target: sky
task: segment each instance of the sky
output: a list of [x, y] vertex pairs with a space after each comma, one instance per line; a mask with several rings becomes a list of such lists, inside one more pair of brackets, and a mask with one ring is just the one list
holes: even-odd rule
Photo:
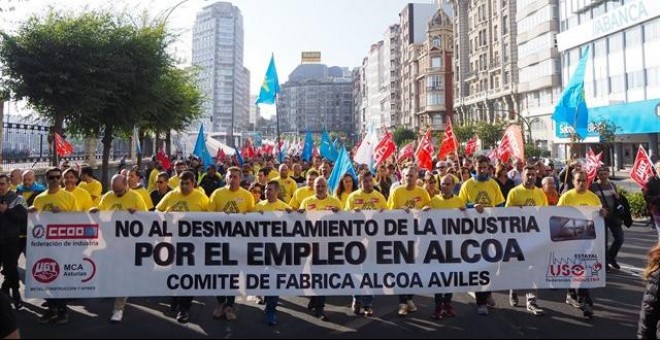
[[[251, 95], [257, 95], [265, 74], [271, 54], [274, 54], [280, 83], [284, 83], [289, 75], [300, 62], [301, 51], [320, 51], [325, 65], [354, 68], [360, 66], [371, 45], [383, 39], [388, 26], [399, 21], [398, 15], [408, 2], [435, 3], [431, 0], [233, 0], [232, 4], [240, 9], [244, 23], [244, 66], [249, 69]], [[44, 14], [48, 7], [76, 11], [87, 8], [110, 8], [127, 11], [137, 15], [146, 9], [154, 16], [165, 16], [175, 6], [179, 4], [168, 17], [168, 25], [173, 32], [181, 34], [171, 50], [182, 62], [182, 66], [189, 65], [192, 58], [192, 30], [197, 12], [216, 1], [194, 0], [183, 1], [179, 0], [150, 0], [134, 1], [124, 0], [106, 1], [72, 0], [0, 0], [0, 5], [4, 7], [14, 4], [17, 8], [16, 12], [0, 15], [0, 28], [16, 27], [22, 19], [33, 13]], [[271, 109], [261, 110], [266, 115], [272, 114]]]

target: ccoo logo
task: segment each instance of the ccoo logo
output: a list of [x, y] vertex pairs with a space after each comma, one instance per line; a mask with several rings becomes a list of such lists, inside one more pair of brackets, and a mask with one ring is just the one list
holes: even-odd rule
[[41, 283], [49, 283], [55, 280], [59, 276], [60, 272], [60, 267], [58, 263], [54, 260], [50, 258], [44, 258], [39, 260], [33, 265], [32, 272], [34, 279]]
[[45, 230], [43, 225], [36, 225], [32, 230], [32, 236], [36, 239], [41, 239], [45, 234]]

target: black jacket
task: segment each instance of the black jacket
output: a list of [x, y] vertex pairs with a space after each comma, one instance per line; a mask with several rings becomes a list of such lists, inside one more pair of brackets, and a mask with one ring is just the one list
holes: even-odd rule
[[638, 326], [637, 337], [640, 339], [656, 339], [660, 338], [660, 309], [658, 295], [658, 289], [660, 281], [660, 270], [654, 271], [646, 282], [646, 288], [643, 296], [639, 319]]
[[27, 211], [26, 204], [22, 196], [19, 195], [12, 191], [10, 191], [5, 195], [0, 197], [0, 204], [7, 204], [8, 208], [4, 213], [0, 213], [0, 242], [5, 242], [18, 239], [21, 232], [27, 228]]

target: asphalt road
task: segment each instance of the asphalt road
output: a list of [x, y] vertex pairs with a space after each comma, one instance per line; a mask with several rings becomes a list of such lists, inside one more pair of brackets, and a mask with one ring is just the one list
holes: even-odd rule
[[545, 290], [540, 292], [539, 305], [546, 310], [546, 315], [539, 317], [531, 315], [522, 307], [509, 307], [507, 292], [498, 292], [494, 294], [497, 305], [488, 317], [477, 315], [473, 297], [467, 294], [454, 294], [454, 304], [458, 317], [434, 321], [431, 317], [434, 305], [432, 296], [417, 296], [415, 300], [419, 310], [403, 318], [396, 315], [397, 296], [377, 296], [374, 305], [375, 313], [373, 317], [356, 316], [351, 313], [349, 296], [328, 298], [327, 311], [331, 321], [320, 321], [307, 312], [307, 298], [289, 297], [280, 300], [277, 326], [266, 326], [262, 307], [252, 299], [239, 299], [237, 307], [238, 321], [215, 320], [210, 316], [216, 301], [211, 297], [196, 299], [191, 312], [190, 323], [183, 325], [176, 322], [168, 311], [169, 298], [130, 298], [122, 323], [110, 324], [109, 319], [112, 308], [112, 299], [94, 299], [76, 300], [71, 303], [70, 322], [64, 325], [38, 324], [38, 316], [43, 310], [40, 306], [43, 300], [35, 299], [26, 300], [26, 307], [17, 312], [22, 336], [28, 338], [266, 338], [498, 338], [635, 338], [643, 286], [640, 274], [645, 262], [645, 254], [658, 238], [655, 230], [639, 223], [626, 230], [626, 240], [619, 257], [622, 269], [607, 275], [607, 287], [593, 290], [595, 317], [590, 320], [583, 317], [580, 311], [564, 303], [565, 290]]

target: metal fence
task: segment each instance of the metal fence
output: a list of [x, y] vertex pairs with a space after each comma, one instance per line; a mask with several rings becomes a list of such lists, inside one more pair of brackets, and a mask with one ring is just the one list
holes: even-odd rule
[[[52, 147], [48, 142], [48, 135], [50, 130], [50, 126], [34, 124], [12, 123], [3, 123], [3, 136], [1, 164], [2, 168], [19, 168], [23, 169], [27, 168], [48, 167], [51, 163]], [[74, 153], [61, 159], [63, 160], [76, 161], [81, 163], [87, 160], [85, 152], [84, 141], [74, 138], [66, 138], [74, 146]], [[124, 155], [130, 155], [130, 141], [117, 139], [113, 141], [110, 156], [110, 160], [118, 160]], [[102, 158], [102, 144], [100, 139], [97, 139], [96, 158], [100, 162]]]

